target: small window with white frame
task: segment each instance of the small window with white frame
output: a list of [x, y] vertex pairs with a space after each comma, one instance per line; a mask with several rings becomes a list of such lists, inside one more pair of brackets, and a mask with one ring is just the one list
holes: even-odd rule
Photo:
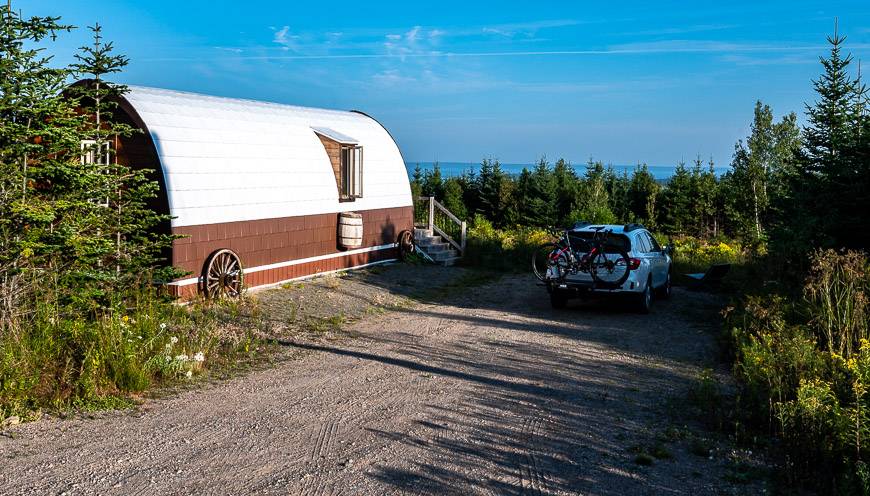
[[[93, 140], [82, 140], [80, 144], [80, 163], [83, 165], [101, 165], [105, 166], [104, 173], [108, 174], [108, 168], [112, 163], [112, 156], [111, 143], [107, 141], [103, 142], [98, 145], [97, 141]], [[95, 200], [93, 201], [105, 207], [109, 207], [109, 198], [107, 197], [102, 200]]]
[[340, 201], [352, 201], [363, 196], [363, 148], [357, 140], [333, 129], [324, 127], [313, 127], [312, 129], [320, 139], [334, 172]]
[[340, 196], [342, 200], [351, 200], [362, 197], [363, 193], [363, 150], [362, 146], [356, 145], [342, 145], [341, 150], [341, 185]]

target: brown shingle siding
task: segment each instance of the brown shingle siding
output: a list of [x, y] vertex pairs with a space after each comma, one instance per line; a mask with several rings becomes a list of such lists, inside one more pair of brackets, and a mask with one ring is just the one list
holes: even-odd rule
[[[219, 249], [228, 248], [236, 252], [240, 257], [244, 267], [253, 267], [325, 255], [341, 253], [337, 245], [337, 233], [338, 213], [303, 216], [196, 226], [177, 227], [172, 230], [174, 234], [190, 236], [173, 242], [173, 265], [181, 269], [193, 272], [193, 276], [198, 276], [208, 256]], [[363, 247], [371, 247], [395, 242], [400, 231], [412, 228], [413, 207], [403, 207], [362, 211], [364, 231]], [[245, 283], [250, 286], [268, 284], [270, 279], [282, 280], [369, 263], [376, 252], [371, 252], [290, 266], [269, 278], [253, 273]]]

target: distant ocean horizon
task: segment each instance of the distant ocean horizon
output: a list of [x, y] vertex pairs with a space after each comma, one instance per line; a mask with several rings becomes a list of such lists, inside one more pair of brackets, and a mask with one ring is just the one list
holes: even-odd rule
[[[481, 163], [465, 162], [438, 162], [443, 177], [454, 177], [459, 176], [471, 170], [478, 174]], [[673, 176], [677, 165], [646, 165], [649, 171], [656, 180], [666, 180]], [[525, 167], [531, 169], [536, 164], [514, 164], [500, 163], [502, 170], [511, 175], [519, 175]], [[435, 162], [405, 162], [409, 178], [411, 178], [418, 163], [423, 170], [433, 170]], [[608, 165], [604, 167], [611, 167], [619, 174], [626, 172], [630, 175], [639, 165]], [[714, 171], [718, 177], [730, 170], [730, 166], [714, 166]], [[586, 169], [586, 164], [573, 164], [578, 174], [582, 175]], [[688, 163], [686, 167], [692, 167]]]

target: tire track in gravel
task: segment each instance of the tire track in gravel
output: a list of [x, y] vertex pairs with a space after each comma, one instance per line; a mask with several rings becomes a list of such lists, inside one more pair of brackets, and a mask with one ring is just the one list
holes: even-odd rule
[[333, 419], [319, 425], [319, 428], [311, 431], [317, 433], [308, 440], [311, 445], [311, 451], [308, 462], [312, 464], [318, 464], [323, 458], [328, 458], [335, 443], [336, 431], [338, 430], [340, 422]]
[[549, 493], [548, 488], [547, 474], [542, 470], [536, 453], [537, 447], [537, 435], [541, 425], [542, 420], [538, 415], [526, 417], [523, 421], [520, 431], [520, 436], [524, 445], [524, 451], [518, 472], [519, 482], [524, 494], [529, 494], [535, 496], [542, 496]]

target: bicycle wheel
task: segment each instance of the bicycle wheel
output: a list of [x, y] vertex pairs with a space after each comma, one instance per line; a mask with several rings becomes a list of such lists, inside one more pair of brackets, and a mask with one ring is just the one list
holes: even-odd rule
[[589, 264], [591, 275], [597, 287], [608, 289], [614, 289], [618, 288], [628, 279], [630, 270], [630, 261], [626, 252], [622, 251], [615, 253], [606, 253], [600, 250], [593, 258]]
[[554, 243], [546, 243], [536, 248], [532, 256], [532, 266], [533, 272], [538, 279], [545, 282], [552, 280], [562, 280], [567, 271], [568, 262], [558, 245]]

